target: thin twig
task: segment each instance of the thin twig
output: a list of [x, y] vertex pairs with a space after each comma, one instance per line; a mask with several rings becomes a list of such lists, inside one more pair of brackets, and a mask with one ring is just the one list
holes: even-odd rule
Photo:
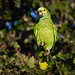
[[62, 75], [62, 73], [58, 65], [56, 60], [54, 59], [53, 58], [49, 53], [49, 57], [50, 56], [52, 60], [54, 60], [55, 63], [60, 75]]

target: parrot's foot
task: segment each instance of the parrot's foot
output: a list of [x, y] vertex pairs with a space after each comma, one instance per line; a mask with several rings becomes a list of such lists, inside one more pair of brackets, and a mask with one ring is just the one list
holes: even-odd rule
[[43, 55], [45, 56], [49, 55], [50, 51], [51, 50], [47, 50], [47, 52]]
[[15, 50], [16, 52], [20, 52], [21, 50], [21, 48], [17, 49], [19, 48], [15, 48]]
[[45, 46], [45, 42], [41, 42], [40, 45], [41, 46]]

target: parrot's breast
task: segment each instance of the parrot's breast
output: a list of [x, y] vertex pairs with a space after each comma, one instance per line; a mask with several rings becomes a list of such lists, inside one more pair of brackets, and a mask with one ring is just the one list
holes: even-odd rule
[[35, 35], [38, 46], [39, 46], [41, 42], [45, 42], [45, 48], [47, 48], [47, 46], [50, 50], [52, 48], [54, 39], [53, 34], [53, 30], [52, 26], [49, 21], [45, 20], [41, 22], [39, 22], [36, 26]]

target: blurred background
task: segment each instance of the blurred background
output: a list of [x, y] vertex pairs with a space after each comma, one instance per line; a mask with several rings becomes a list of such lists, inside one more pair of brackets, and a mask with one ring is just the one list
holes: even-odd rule
[[57, 61], [60, 69], [63, 75], [75, 75], [75, 0], [0, 0], [0, 74], [5, 75], [15, 75], [13, 74], [19, 75], [23, 74], [24, 75], [57, 75], [55, 74], [59, 75], [58, 69], [54, 67], [55, 63], [52, 61], [49, 62], [50, 64], [48, 69], [42, 72], [38, 66], [38, 58], [39, 58], [38, 54], [39, 48], [38, 48], [34, 38], [34, 31], [33, 33], [34, 27], [38, 21], [37, 9], [41, 6], [45, 7], [50, 11], [52, 20], [53, 22], [57, 27], [58, 32], [57, 39], [55, 46], [52, 52], [51, 51], [52, 56], [55, 56], [56, 58], [55, 60]]

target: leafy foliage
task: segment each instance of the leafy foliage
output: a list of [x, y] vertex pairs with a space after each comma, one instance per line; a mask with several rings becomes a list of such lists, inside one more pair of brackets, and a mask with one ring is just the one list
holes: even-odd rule
[[[16, 74], [17, 75], [46, 75], [44, 74], [51, 75], [71, 75], [75, 75], [75, 1], [73, 0], [0, 0], [0, 74], [12, 75]], [[34, 39], [33, 31], [34, 27], [38, 20], [38, 18], [36, 12], [37, 8], [41, 7], [39, 6], [43, 6], [50, 10], [50, 12], [52, 17], [52, 19], [54, 23], [57, 27], [58, 31], [57, 41], [55, 45], [54, 49], [52, 49], [50, 55], [46, 57], [43, 56], [43, 54], [39, 48], [38, 48]], [[41, 70], [40, 66], [45, 68], [45, 71]], [[39, 60], [41, 64], [46, 64], [43, 66], [39, 65]]]

